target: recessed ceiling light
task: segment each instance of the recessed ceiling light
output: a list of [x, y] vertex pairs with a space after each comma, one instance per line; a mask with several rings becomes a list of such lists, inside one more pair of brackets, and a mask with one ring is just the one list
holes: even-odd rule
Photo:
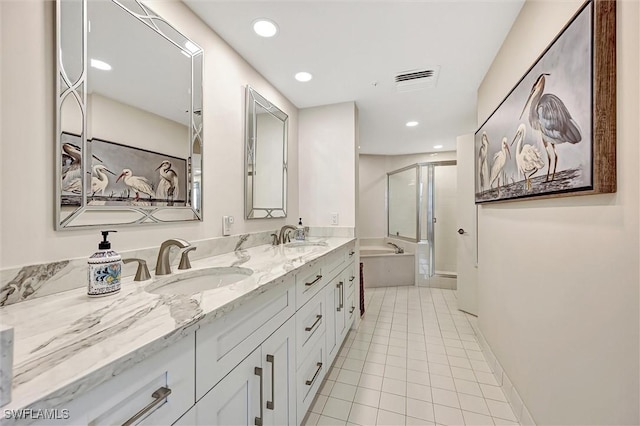
[[443, 145], [436, 145], [432, 148], [437, 149], [439, 149], [443, 148]]
[[416, 121], [410, 121], [406, 123], [406, 126], [409, 127], [414, 127], [418, 125], [419, 123]]
[[91, 67], [101, 70], [110, 70], [113, 68], [109, 64], [103, 61], [95, 59], [92, 58], [90, 61]]
[[265, 18], [261, 18], [253, 21], [253, 29], [258, 35], [266, 38], [275, 36], [278, 32], [278, 27], [274, 21]]
[[306, 82], [310, 81], [313, 77], [312, 74], [311, 74], [307, 72], [297, 72], [299, 73], [295, 74], [295, 79], [301, 82]]

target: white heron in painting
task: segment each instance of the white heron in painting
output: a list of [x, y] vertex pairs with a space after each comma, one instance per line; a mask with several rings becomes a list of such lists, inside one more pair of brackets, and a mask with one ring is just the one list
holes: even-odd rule
[[[554, 181], [558, 159], [556, 149], [556, 144], [568, 143], [575, 144], [582, 140], [582, 135], [579, 126], [571, 116], [567, 108], [561, 99], [557, 96], [553, 94], [547, 93], [543, 95], [545, 84], [545, 77], [551, 74], [544, 73], [539, 75], [531, 90], [520, 117], [523, 115], [525, 110], [529, 107], [529, 122], [532, 128], [541, 132], [541, 138], [548, 156], [549, 166], [547, 172], [546, 182], [549, 182], [549, 175], [551, 172], [551, 181]], [[550, 148], [550, 144], [554, 154], [553, 171], [552, 171]]]
[[503, 170], [506, 163], [507, 157], [507, 153], [510, 159], [511, 155], [507, 142], [507, 138], [503, 136], [502, 142], [502, 146], [501, 150], [496, 153], [493, 158], [493, 163], [491, 168], [490, 181], [490, 186], [493, 187], [493, 183], [497, 180], [497, 186], [499, 191], [501, 176], [502, 178], [503, 185], [507, 183], [504, 174]]
[[485, 187], [488, 182], [489, 171], [488, 166], [487, 155], [488, 157], [489, 141], [486, 132], [482, 132], [481, 145], [479, 150], [478, 163], [478, 168], [480, 180], [480, 190], [484, 191]]
[[531, 191], [531, 177], [539, 170], [544, 167], [544, 163], [541, 158], [538, 149], [529, 144], [523, 144], [526, 134], [526, 128], [525, 124], [520, 124], [511, 145], [517, 140], [515, 156], [519, 172], [524, 176], [525, 180], [526, 189]]
[[140, 200], [140, 193], [143, 193], [150, 196], [150, 197], [154, 197], [155, 194], [147, 178], [139, 176], [133, 176], [131, 169], [123, 169], [122, 173], [118, 177], [116, 181], [117, 183], [122, 177], [126, 186], [130, 187], [136, 194], [135, 200]]
[[[61, 184], [62, 191], [67, 192], [72, 192], [78, 194], [82, 193], [82, 181], [81, 177], [82, 173], [82, 156], [81, 149], [79, 146], [69, 143], [62, 143], [62, 155], [68, 157], [71, 161], [70, 163], [62, 168]], [[102, 162], [99, 158], [92, 154], [92, 158]]]
[[115, 176], [116, 174], [107, 169], [104, 165], [99, 164], [93, 166], [93, 173], [97, 176], [92, 176], [91, 182], [91, 186], [92, 196], [99, 192], [104, 196], [105, 190], [109, 183], [109, 179], [105, 172], [109, 173]]
[[175, 199], [178, 195], [178, 189], [179, 179], [177, 174], [173, 168], [172, 170], [172, 163], [165, 159], [155, 170], [159, 170], [160, 178], [156, 191], [156, 198], [161, 199]]
[[82, 157], [80, 147], [69, 143], [62, 143], [62, 149], [63, 155], [68, 157], [72, 160], [67, 166], [63, 167], [61, 179], [62, 177], [62, 191], [76, 193], [80, 193], [82, 189], [81, 174], [81, 161]]

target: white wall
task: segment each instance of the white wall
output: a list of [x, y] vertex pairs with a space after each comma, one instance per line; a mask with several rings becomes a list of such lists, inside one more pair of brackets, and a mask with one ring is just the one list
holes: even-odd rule
[[440, 152], [435, 156], [426, 153], [406, 155], [388, 156], [359, 154], [359, 167], [358, 171], [360, 180], [359, 187], [359, 237], [364, 238], [382, 238], [387, 236], [386, 190], [387, 180], [387, 173], [416, 163], [451, 160], [456, 160], [456, 152]]
[[387, 222], [385, 193], [386, 189], [386, 157], [378, 155], [368, 155], [360, 154], [359, 159], [359, 224], [358, 233], [360, 238], [384, 238], [387, 234]]
[[[617, 74], [617, 160], [618, 192], [614, 194], [486, 205], [479, 208], [479, 281], [478, 289], [479, 326], [537, 424], [639, 424], [639, 227], [638, 119], [639, 115], [639, 40], [640, 13], [638, 0], [617, 1]], [[556, 2], [528, 0], [525, 5], [478, 91], [478, 122], [482, 123], [581, 5], [583, 0]]]
[[[203, 201], [204, 221], [142, 227], [124, 227], [110, 238], [116, 250], [129, 250], [146, 247], [156, 247], [165, 239], [175, 237], [196, 240], [221, 236], [221, 215], [233, 215], [236, 220], [231, 233], [251, 232], [272, 229], [294, 221], [298, 216], [298, 110], [184, 5], [175, 1], [153, 1], [150, 6], [205, 50], [204, 94]], [[2, 155], [0, 159], [2, 197], [0, 235], [0, 268], [4, 268], [85, 256], [94, 252], [99, 238], [99, 230], [54, 231], [54, 166], [58, 154], [55, 150], [55, 2], [38, 0], [34, 1], [0, 1], [2, 41], [1, 55], [2, 91]], [[250, 85], [289, 115], [289, 219], [244, 221], [243, 214], [244, 99], [246, 83]]]
[[354, 102], [342, 103], [303, 109], [299, 111], [298, 139], [299, 143], [299, 174], [300, 178], [299, 197], [300, 215], [305, 225], [316, 226], [331, 226], [331, 213], [339, 213], [339, 226], [354, 227], [356, 218], [356, 193], [357, 117], [357, 110]]
[[[89, 117], [87, 121], [87, 139], [96, 138], [183, 158], [189, 155], [189, 128], [183, 124], [120, 102], [110, 98], [95, 93], [88, 96]], [[120, 172], [120, 170], [113, 170], [113, 172]]]

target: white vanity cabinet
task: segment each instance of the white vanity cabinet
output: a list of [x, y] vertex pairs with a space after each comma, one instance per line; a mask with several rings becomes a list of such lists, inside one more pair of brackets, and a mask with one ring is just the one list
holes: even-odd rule
[[[68, 410], [69, 419], [56, 420], [56, 425], [103, 425], [124, 424], [147, 425], [172, 424], [194, 404], [194, 350], [195, 346], [194, 335], [191, 334], [86, 393], [80, 395], [71, 402], [63, 404], [59, 409]], [[51, 420], [42, 420], [34, 424], [51, 424]]]
[[[200, 400], [189, 414], [188, 419], [195, 419], [195, 424], [208, 425], [287, 425], [296, 423], [295, 378], [295, 320], [291, 318], [235, 367]], [[188, 424], [182, 421], [178, 424]]]
[[352, 309], [353, 303], [353, 286], [349, 287], [350, 282], [349, 280], [352, 275], [353, 263], [351, 263], [343, 270], [330, 282], [325, 291], [325, 295], [328, 313], [326, 339], [327, 362], [331, 364], [335, 358], [347, 333], [353, 323], [355, 309]]
[[295, 296], [293, 278], [282, 279], [274, 288], [256, 297], [245, 304], [205, 325], [196, 331], [196, 401], [200, 399], [229, 372], [260, 345], [289, 318], [295, 314]]

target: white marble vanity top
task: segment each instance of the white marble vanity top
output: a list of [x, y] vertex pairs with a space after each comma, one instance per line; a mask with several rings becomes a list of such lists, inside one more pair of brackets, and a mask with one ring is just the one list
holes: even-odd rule
[[[246, 279], [227, 286], [191, 295], [157, 295], [144, 291], [153, 281], [134, 282], [131, 277], [123, 280], [121, 292], [117, 295], [94, 299], [88, 298], [84, 288], [64, 292], [0, 308], [1, 322], [14, 327], [15, 337], [12, 401], [2, 409], [53, 408], [73, 399], [192, 332], [199, 326], [227, 313], [248, 300], [279, 284], [287, 273], [355, 239], [351, 238], [330, 237], [313, 239], [327, 244], [300, 248], [289, 248], [263, 245], [191, 262], [194, 269], [216, 266], [240, 266], [251, 269], [255, 272]], [[173, 265], [173, 274], [182, 273]]]

